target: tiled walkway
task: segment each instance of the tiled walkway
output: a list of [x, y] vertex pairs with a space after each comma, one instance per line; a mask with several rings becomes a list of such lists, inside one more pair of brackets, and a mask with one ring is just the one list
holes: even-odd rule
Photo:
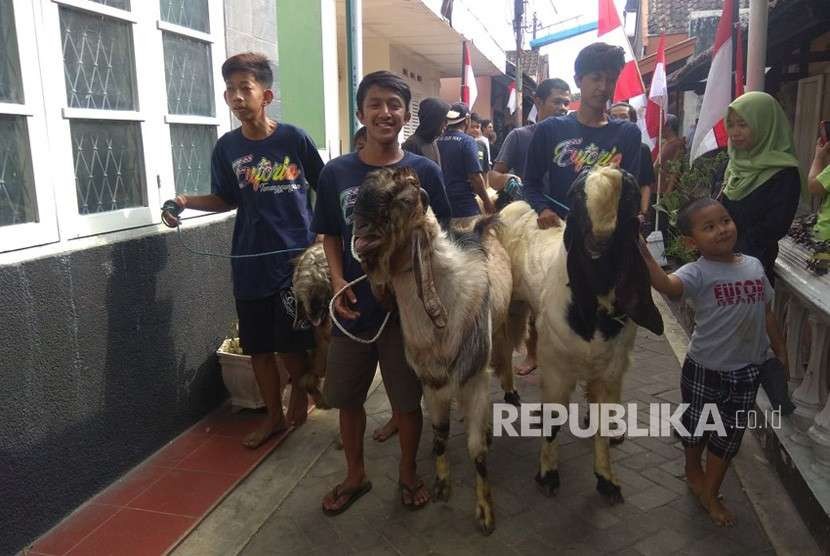
[[71, 555], [153, 555], [164, 554], [183, 537], [241, 480], [284, 439], [287, 433], [273, 438], [255, 451], [241, 447], [241, 439], [258, 426], [261, 413], [247, 411], [233, 415], [227, 406], [223, 406], [80, 508], [33, 545], [29, 554]]
[[[611, 451], [626, 503], [609, 507], [596, 492], [592, 465], [592, 441], [561, 433], [561, 488], [555, 499], [544, 498], [536, 489], [532, 479], [537, 468], [539, 439], [497, 438], [493, 445], [488, 467], [496, 506], [497, 529], [491, 537], [482, 537], [473, 520], [474, 474], [466, 453], [463, 424], [454, 420], [450, 448], [454, 488], [450, 502], [433, 504], [414, 514], [401, 507], [397, 487], [397, 442], [378, 444], [371, 440], [371, 431], [389, 417], [389, 406], [382, 387], [374, 391], [367, 404], [370, 415], [366, 441], [367, 470], [375, 488], [344, 514], [330, 519], [319, 510], [322, 496], [343, 476], [343, 454], [332, 445], [337, 421], [328, 415], [326, 429], [317, 429], [305, 441], [312, 443], [322, 434], [327, 439], [320, 455], [279, 502], [274, 503], [269, 517], [248, 542], [240, 544], [243, 554], [428, 554], [536, 554], [551, 553], [586, 554], [773, 554], [773, 550], [733, 471], [729, 471], [723, 490], [727, 505], [737, 513], [738, 525], [729, 531], [714, 527], [687, 490], [683, 477], [683, 457], [679, 443], [671, 439], [629, 439]], [[665, 339], [640, 330], [632, 370], [625, 380], [623, 400], [642, 403], [679, 401], [679, 366]], [[200, 530], [178, 548], [177, 554], [234, 553], [220, 538], [233, 536], [233, 528], [215, 523], [212, 541], [199, 543]], [[432, 482], [431, 433], [426, 426], [421, 448], [420, 472], [428, 482]], [[524, 401], [538, 401], [537, 374], [521, 380], [519, 387]], [[302, 428], [290, 443], [302, 442]], [[500, 397], [494, 381], [493, 399]]]

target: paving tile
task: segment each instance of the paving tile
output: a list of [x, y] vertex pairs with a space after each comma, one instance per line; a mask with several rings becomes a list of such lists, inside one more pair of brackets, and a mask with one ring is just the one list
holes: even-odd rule
[[72, 550], [68, 553], [73, 556], [115, 554], [119, 556], [144, 556], [154, 554], [162, 554], [176, 542], [195, 522], [194, 518], [130, 509], [121, 510], [103, 526], [97, 529]]
[[672, 530], [665, 529], [638, 542], [634, 548], [645, 556], [661, 556], [679, 550], [689, 543], [689, 539], [685, 539]]
[[675, 500], [678, 496], [677, 493], [658, 485], [655, 485], [626, 498], [627, 502], [635, 506], [644, 511], [650, 510], [664, 505]]
[[199, 517], [209, 510], [238, 479], [234, 476], [221, 474], [182, 470], [175, 469], [170, 471], [127, 505], [132, 508], [195, 517]]
[[186, 457], [190, 455], [198, 448], [208, 441], [210, 436], [204, 433], [191, 430], [181, 435], [169, 443], [158, 451], [145, 462], [149, 465], [164, 467], [174, 467]]
[[185, 470], [200, 471], [232, 475], [238, 478], [242, 476], [247, 472], [272, 449], [274, 444], [282, 440], [285, 436], [274, 437], [258, 448], [254, 450], [243, 447], [238, 438], [215, 435], [210, 435], [206, 441], [176, 464], [176, 468]]
[[161, 477], [170, 472], [168, 469], [146, 465], [142, 465], [129, 473], [113, 484], [95, 498], [93, 502], [99, 504], [106, 504], [120, 506], [124, 506], [158, 481]]
[[87, 536], [117, 513], [119, 508], [107, 505], [87, 504], [63, 520], [63, 521], [33, 544], [32, 551], [44, 554], [57, 555], [65, 554]]

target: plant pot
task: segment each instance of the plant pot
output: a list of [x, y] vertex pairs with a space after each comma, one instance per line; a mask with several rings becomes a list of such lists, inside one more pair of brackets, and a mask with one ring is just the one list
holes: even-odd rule
[[[221, 348], [216, 352], [221, 366], [223, 381], [230, 395], [231, 404], [235, 407], [254, 409], [266, 407], [254, 374], [250, 356], [226, 352]], [[284, 390], [289, 380], [289, 376], [281, 361], [277, 357], [277, 367], [280, 374], [280, 399], [282, 399]]]

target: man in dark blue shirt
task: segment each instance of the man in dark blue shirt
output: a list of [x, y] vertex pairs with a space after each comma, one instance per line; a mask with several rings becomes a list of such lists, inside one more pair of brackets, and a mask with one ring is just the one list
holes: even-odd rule
[[[538, 226], [543, 229], [559, 225], [568, 212], [566, 195], [578, 173], [597, 165], [616, 165], [638, 177], [640, 166], [641, 131], [629, 121], [612, 120], [607, 117], [606, 106], [614, 91], [619, 74], [624, 64], [624, 54], [621, 48], [602, 43], [594, 43], [580, 51], [575, 61], [575, 81], [581, 92], [580, 107], [576, 113], [548, 119], [538, 124], [530, 143], [524, 173], [524, 194], [528, 202], [538, 213]], [[548, 185], [546, 190], [544, 178], [547, 173]]]
[[274, 352], [278, 352], [293, 381], [287, 421], [300, 425], [307, 416], [307, 392], [300, 386], [307, 367], [307, 350], [314, 346], [309, 325], [296, 322], [296, 302], [291, 289], [292, 266], [290, 261], [315, 240], [309, 227], [311, 221], [308, 185], [316, 186], [323, 163], [313, 142], [302, 129], [269, 119], [264, 111], [274, 96], [272, 89], [273, 74], [269, 60], [262, 54], [245, 53], [228, 58], [221, 68], [226, 84], [225, 99], [242, 126], [223, 135], [214, 147], [211, 165], [212, 194], [196, 196], [179, 195], [175, 202], [181, 207], [204, 211], [221, 212], [237, 208], [232, 244], [232, 255], [245, 255], [282, 250], [288, 253], [232, 259], [232, 276], [238, 317], [240, 342], [245, 353], [251, 355], [253, 368], [268, 414], [262, 425], [243, 440], [245, 447], [256, 448], [273, 435], [288, 428], [282, 409], [280, 379]]
[[[399, 467], [402, 503], [411, 509], [423, 507], [429, 500], [429, 492], [416, 473], [416, 457], [423, 421], [421, 409], [421, 384], [405, 357], [402, 332], [397, 314], [392, 315], [374, 343], [362, 343], [379, 333], [387, 310], [375, 297], [366, 280], [344, 291], [335, 301], [334, 308], [348, 335], [334, 328], [329, 350], [324, 395], [327, 402], [340, 411], [340, 430], [347, 466], [347, 477], [323, 498], [322, 507], [325, 515], [335, 515], [344, 511], [356, 500], [372, 488], [365, 471], [363, 456], [363, 438], [366, 425], [365, 400], [378, 363], [398, 425], [401, 456]], [[357, 90], [358, 118], [367, 130], [366, 146], [358, 152], [341, 156], [328, 163], [321, 173], [312, 229], [324, 236], [324, 247], [330, 270], [333, 291], [338, 292], [364, 273], [351, 252], [352, 212], [359, 188], [369, 173], [380, 168], [410, 167], [417, 173], [422, 187], [429, 195], [432, 210], [439, 219], [450, 219], [450, 207], [446, 197], [439, 167], [431, 160], [402, 150], [398, 142], [398, 133], [409, 118], [410, 89], [401, 77], [386, 71], [378, 71], [364, 77]]]
[[481, 211], [476, 200], [476, 194], [480, 198], [486, 213], [495, 213], [494, 206], [487, 193], [483, 170], [479, 161], [479, 151], [476, 141], [466, 133], [470, 118], [469, 110], [464, 103], [454, 103], [447, 117], [447, 128], [444, 134], [436, 140], [440, 154], [445, 186], [451, 207], [453, 218], [465, 218], [479, 215]]

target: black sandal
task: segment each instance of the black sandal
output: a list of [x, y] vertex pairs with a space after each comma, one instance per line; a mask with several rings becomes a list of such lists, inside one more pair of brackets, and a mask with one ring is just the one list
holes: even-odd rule
[[[402, 482], [399, 482], [401, 504], [407, 509], [411, 511], [415, 511], [423, 509], [428, 504], [430, 500], [428, 499], [421, 504], [416, 504], [416, 492], [425, 487], [423, 481], [419, 478], [411, 488]], [[409, 495], [411, 501], [408, 504], [405, 499], [405, 494]]]
[[335, 516], [345, 511], [357, 500], [372, 489], [372, 482], [366, 481], [357, 487], [349, 489], [341, 489], [341, 485], [337, 485], [329, 492], [335, 502], [342, 496], [347, 496], [346, 501], [340, 507], [333, 509], [322, 508], [324, 514], [328, 516]]

